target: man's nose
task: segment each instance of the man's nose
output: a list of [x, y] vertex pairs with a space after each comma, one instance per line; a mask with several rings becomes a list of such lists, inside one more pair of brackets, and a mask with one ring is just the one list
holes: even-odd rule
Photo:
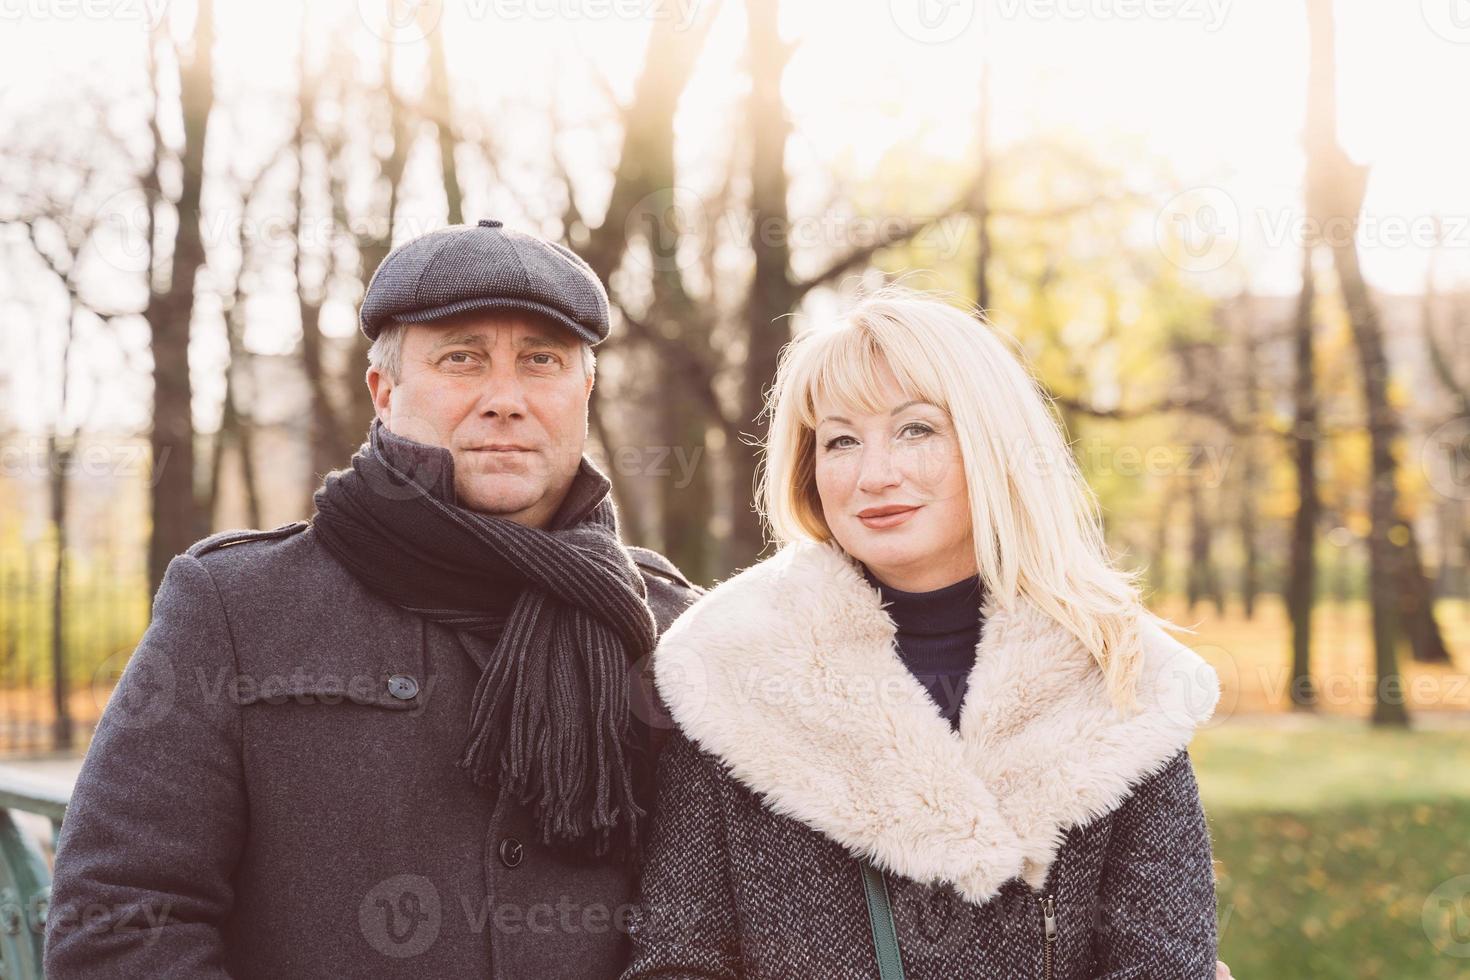
[[490, 417], [510, 418], [523, 416], [526, 412], [525, 393], [514, 367], [495, 367], [490, 373], [480, 400], [479, 410], [481, 414]]

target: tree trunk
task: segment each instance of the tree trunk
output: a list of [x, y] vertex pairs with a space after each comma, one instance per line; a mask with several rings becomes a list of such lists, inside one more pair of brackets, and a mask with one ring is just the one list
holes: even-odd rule
[[225, 367], [225, 382], [226, 386], [219, 427], [211, 445], [205, 491], [202, 507], [208, 518], [211, 532], [220, 527], [222, 519], [220, 512], [224, 466], [223, 462], [227, 445], [233, 441], [234, 413], [230, 404], [231, 388], [233, 382], [231, 365]]
[[192, 417], [192, 389], [188, 360], [196, 274], [204, 262], [200, 206], [204, 172], [204, 151], [213, 99], [212, 51], [214, 42], [213, 0], [201, 0], [198, 7], [191, 55], [179, 67], [180, 100], [183, 120], [182, 189], [176, 208], [178, 218], [169, 281], [164, 292], [151, 291], [145, 317], [151, 329], [154, 390], [150, 441], [154, 471], [151, 504], [152, 523], [148, 564], [150, 596], [157, 590], [169, 562], [204, 533], [205, 526], [194, 488], [194, 429]]
[[[697, 406], [700, 400], [690, 386], [698, 382], [667, 358], [659, 358], [667, 400], [659, 416], [662, 444], [657, 451], [663, 459], [659, 482], [664, 548], [669, 557], [695, 581], [711, 581], [718, 576], [715, 567], [716, 551], [712, 533], [713, 493], [706, 441], [707, 426], [705, 413], [683, 406]], [[676, 317], [681, 304], [671, 303], [662, 308], [660, 319]], [[657, 457], [644, 456], [653, 463]]]
[[247, 510], [247, 520], [251, 527], [258, 528], [263, 526], [262, 510], [258, 479], [254, 459], [253, 420], [247, 417], [241, 417], [237, 430], [237, 448], [240, 460], [242, 481]]
[[[382, 47], [384, 96], [387, 101], [390, 150], [379, 162], [386, 198], [383, 215], [382, 234], [361, 236], [359, 242], [362, 282], [369, 284], [379, 265], [392, 249], [401, 184], [413, 136], [407, 110], [394, 86], [394, 57], [396, 46], [385, 38]], [[367, 354], [370, 342], [359, 329], [354, 335], [347, 371], [348, 392], [359, 397], [347, 399], [338, 427], [338, 449], [333, 455], [337, 465], [344, 465], [364, 440], [374, 415], [374, 409], [357, 384], [367, 367]]]
[[[239, 409], [238, 374], [248, 369], [248, 355], [242, 344], [244, 295], [237, 284], [235, 297], [226, 313], [226, 325], [229, 355], [226, 371], [221, 423], [212, 457], [208, 501], [208, 512], [212, 526], [218, 528], [222, 519], [219, 511], [222, 483], [223, 460], [228, 450], [234, 448], [239, 458], [246, 509], [246, 521], [250, 528], [261, 528], [262, 520], [258, 486], [254, 464], [252, 420]], [[242, 277], [246, 264], [242, 257], [241, 272]]]
[[[326, 473], [347, 463], [342, 450], [349, 440], [342, 429], [332, 394], [333, 385], [326, 373], [322, 359], [323, 338], [320, 329], [321, 298], [313, 298], [305, 280], [306, 258], [305, 244], [311, 237], [306, 230], [308, 146], [312, 134], [317, 88], [309, 72], [306, 56], [306, 34], [304, 26], [298, 56], [297, 120], [292, 139], [292, 150], [296, 165], [295, 211], [293, 241], [295, 246], [294, 267], [301, 337], [299, 350], [302, 369], [307, 385], [309, 404], [308, 440], [311, 471], [307, 483], [307, 513], [311, 510], [310, 499]], [[325, 293], [328, 282], [324, 281], [321, 292]]]
[[71, 750], [73, 743], [73, 727], [69, 703], [70, 688], [66, 657], [65, 609], [65, 592], [68, 542], [67, 535], [67, 479], [73, 448], [52, 432], [48, 439], [50, 507], [56, 542], [52, 586], [51, 653], [55, 718], [53, 725], [53, 744], [57, 751]]
[[[787, 317], [798, 297], [790, 278], [789, 221], [784, 155], [791, 128], [781, 97], [780, 87], [791, 48], [780, 39], [778, 28], [779, 4], [774, 0], [750, 0], [746, 3], [751, 87], [748, 115], [751, 149], [751, 246], [754, 257], [754, 273], [745, 311], [748, 345], [740, 391], [738, 425], [763, 443], [767, 429], [764, 411], [766, 390], [775, 378], [781, 348], [791, 339]], [[754, 562], [766, 547], [763, 529], [753, 506], [759, 460], [754, 446], [731, 445], [733, 502], [729, 561], [738, 567]]]
[[599, 388], [594, 387], [588, 405], [589, 428], [599, 441], [609, 460], [607, 475], [612, 486], [611, 492], [617, 509], [621, 535], [626, 542], [647, 544], [649, 538], [644, 523], [642, 509], [635, 503], [634, 492], [628, 482], [627, 477], [616, 463], [616, 459], [611, 448], [613, 444], [611, 434], [601, 411]]
[[1355, 248], [1338, 248], [1332, 250], [1359, 356], [1370, 441], [1370, 485], [1369, 584], [1372, 610], [1376, 676], [1373, 723], [1383, 725], [1406, 725], [1408, 720], [1397, 660], [1398, 609], [1401, 597], [1394, 580], [1399, 564], [1393, 537], [1405, 527], [1398, 523], [1393, 444], [1399, 425], [1387, 397], [1388, 371], [1376, 311], [1368, 302], [1358, 268]]
[[1394, 538], [1405, 533], [1399, 521], [1394, 444], [1400, 425], [1388, 397], [1389, 370], [1378, 313], [1369, 295], [1359, 265], [1354, 233], [1366, 190], [1367, 169], [1350, 162], [1337, 142], [1336, 123], [1334, 28], [1331, 0], [1308, 0], [1311, 47], [1308, 102], [1308, 213], [1330, 219], [1335, 232], [1329, 246], [1357, 349], [1370, 442], [1370, 484], [1369, 587], [1372, 612], [1376, 681], [1373, 724], [1407, 726], [1408, 713], [1398, 666], [1396, 645], [1398, 609], [1401, 599], [1394, 580], [1401, 567]]
[[[710, 380], [689, 368], [689, 360], [668, 355], [671, 347], [687, 352], [707, 349], [711, 315], [690, 297], [685, 287], [680, 244], [685, 232], [675, 159], [674, 115], [713, 21], [705, 14], [693, 28], [682, 29], [666, 18], [655, 22], [631, 103], [623, 111], [624, 139], [607, 213], [579, 252], [602, 281], [610, 283], [635, 238], [647, 249], [653, 298], [642, 326], [657, 355], [645, 389], [652, 394], [660, 445], [651, 447], [644, 439], [631, 443], [645, 464], [666, 467], [668, 471], [653, 473], [658, 499], [659, 543], [673, 562], [697, 581], [713, 578], [714, 554], [711, 527], [713, 496], [705, 435], [710, 423], [722, 424], [697, 388]], [[614, 445], [604, 426], [603, 442], [610, 456], [629, 444]], [[676, 486], [679, 475], [688, 475], [689, 484]]]
[[459, 180], [455, 156], [456, 140], [453, 123], [453, 103], [444, 45], [442, 24], [437, 23], [440, 11], [432, 4], [423, 4], [418, 7], [419, 22], [425, 26], [428, 45], [428, 82], [425, 100], [427, 111], [436, 129], [440, 155], [442, 179], [447, 205], [447, 219], [450, 224], [464, 223], [462, 189]]
[[1259, 552], [1257, 544], [1256, 497], [1254, 490], [1259, 483], [1261, 467], [1255, 431], [1260, 419], [1259, 344], [1257, 337], [1254, 306], [1246, 293], [1242, 306], [1242, 342], [1244, 355], [1243, 392], [1245, 430], [1241, 435], [1241, 477], [1238, 483], [1237, 522], [1242, 554], [1240, 589], [1244, 617], [1253, 620], [1259, 584]]
[[977, 252], [975, 270], [976, 306], [988, 316], [991, 302], [990, 269], [992, 252], [991, 231], [991, 189], [993, 181], [993, 160], [991, 144], [991, 117], [992, 107], [990, 58], [983, 54], [980, 85], [979, 138], [979, 155], [974, 208], [974, 216], [977, 232]]
[[1406, 520], [1399, 523], [1403, 530], [1402, 540], [1397, 543], [1399, 573], [1395, 576], [1398, 587], [1398, 610], [1407, 631], [1413, 661], [1421, 663], [1451, 664], [1452, 660], [1432, 607], [1436, 593], [1435, 584], [1424, 568], [1417, 532], [1412, 521]]
[[[1457, 366], [1470, 363], [1470, 332], [1464, 328], [1469, 317], [1462, 300], [1450, 306], [1450, 334], [1448, 344], [1440, 340], [1435, 307], [1439, 299], [1436, 274], [1438, 254], [1443, 245], [1443, 230], [1436, 221], [1436, 243], [1427, 263], [1421, 317], [1421, 327], [1430, 365], [1436, 378], [1453, 403], [1453, 413], [1462, 419], [1470, 419], [1470, 379], [1461, 379]], [[1470, 598], [1470, 526], [1466, 520], [1466, 499], [1462, 493], [1441, 497], [1438, 509], [1442, 543], [1435, 595]], [[1441, 440], [1432, 450], [1445, 454], [1451, 480], [1455, 479], [1468, 455], [1463, 440]], [[1463, 477], [1455, 481], [1463, 486]], [[1464, 607], [1470, 615], [1470, 603]]]
[[1188, 479], [1187, 499], [1189, 508], [1191, 532], [1190, 541], [1190, 558], [1186, 583], [1188, 607], [1192, 613], [1197, 603], [1208, 597], [1213, 599], [1218, 610], [1221, 604], [1213, 565], [1212, 550], [1213, 531], [1198, 476], [1192, 474]]
[[1294, 513], [1285, 599], [1292, 628], [1292, 664], [1289, 694], [1294, 708], [1307, 709], [1315, 707], [1317, 698], [1310, 667], [1313, 612], [1317, 570], [1314, 551], [1320, 508], [1317, 473], [1318, 405], [1315, 376], [1313, 310], [1315, 299], [1315, 278], [1312, 264], [1313, 248], [1308, 244], [1302, 254], [1302, 282], [1294, 322], [1294, 342], [1295, 378], [1293, 392], [1295, 421], [1291, 435], [1298, 493], [1298, 508]]
[[1171, 521], [1178, 495], [1177, 484], [1174, 479], [1166, 477], [1166, 482], [1155, 518], [1153, 554], [1148, 569], [1148, 580], [1150, 593], [1155, 596], [1162, 596], [1168, 588], [1168, 567], [1169, 533]]

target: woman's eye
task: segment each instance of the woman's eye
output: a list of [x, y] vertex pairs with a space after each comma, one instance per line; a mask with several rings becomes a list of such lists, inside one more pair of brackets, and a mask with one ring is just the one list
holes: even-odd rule
[[846, 448], [838, 443], [852, 442], [852, 437], [845, 435], [840, 435], [829, 440], [825, 443], [824, 448], [829, 451], [838, 448]]
[[905, 434], [913, 434], [916, 438], [931, 434], [934, 430], [929, 426], [923, 423], [911, 423], [904, 426], [901, 432]]

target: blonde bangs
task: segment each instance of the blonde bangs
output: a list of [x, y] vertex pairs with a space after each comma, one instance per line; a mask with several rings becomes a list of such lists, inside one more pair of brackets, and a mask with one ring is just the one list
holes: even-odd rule
[[822, 334], [804, 338], [811, 348], [794, 368], [789, 395], [799, 409], [796, 419], [803, 426], [814, 431], [818, 422], [816, 406], [819, 402], [829, 402], [844, 411], [857, 414], [886, 412], [890, 406], [880, 400], [885, 370], [891, 373], [906, 398], [921, 399], [948, 411], [943, 386], [924, 359], [913, 355], [914, 345], [888, 343], [890, 337], [873, 329], [865, 320], [849, 320], [837, 328]]

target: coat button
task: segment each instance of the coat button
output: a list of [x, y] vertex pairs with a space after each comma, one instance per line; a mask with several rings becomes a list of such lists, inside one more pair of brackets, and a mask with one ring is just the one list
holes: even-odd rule
[[499, 855], [504, 865], [509, 868], [514, 868], [520, 865], [524, 857], [523, 847], [520, 841], [513, 837], [506, 837], [499, 844]]
[[401, 674], [396, 674], [389, 677], [387, 687], [389, 694], [394, 698], [400, 700], [411, 700], [417, 695], [419, 688], [416, 679], [412, 676]]

